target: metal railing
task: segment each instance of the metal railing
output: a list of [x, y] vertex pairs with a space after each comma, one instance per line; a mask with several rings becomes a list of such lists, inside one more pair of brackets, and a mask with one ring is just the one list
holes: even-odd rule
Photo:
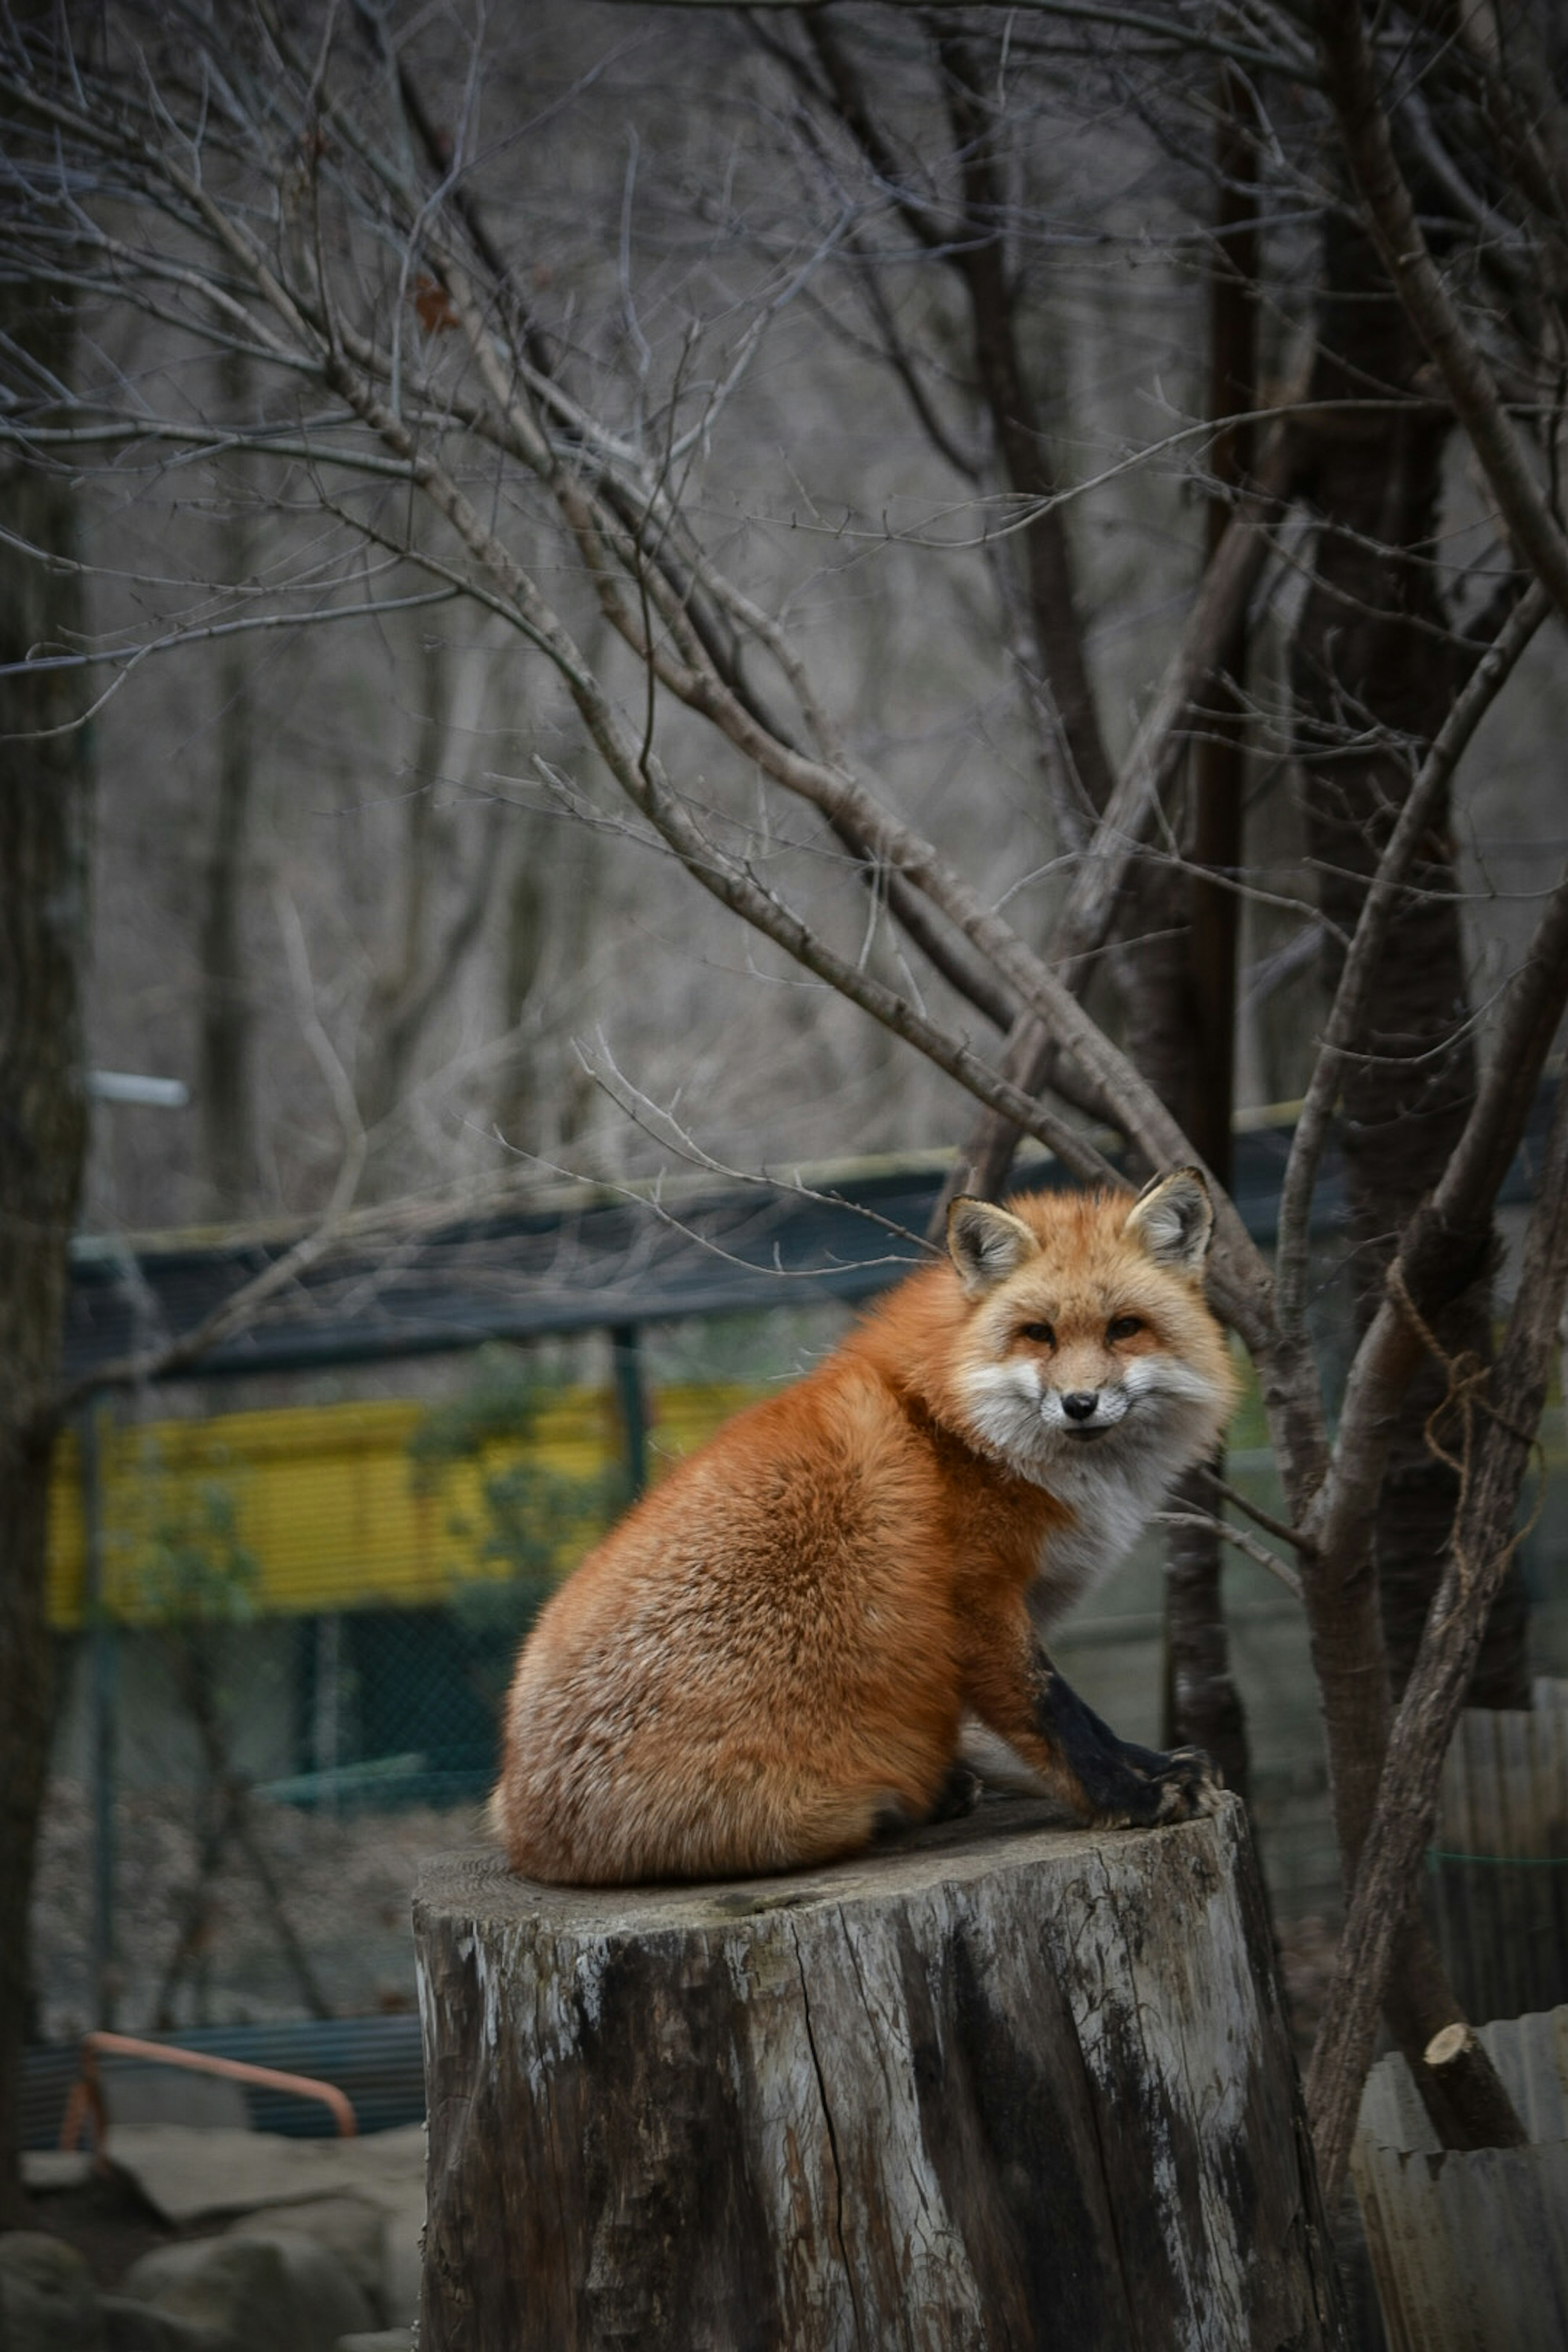
[[90, 2120], [96, 2148], [101, 2153], [107, 2140], [110, 2122], [99, 2056], [117, 2056], [184, 2070], [319, 2100], [332, 2113], [338, 2137], [355, 2137], [358, 2126], [351, 2102], [338, 2087], [313, 2078], [100, 2030], [83, 2035], [80, 2046], [80, 2072], [69, 2093], [61, 2124], [59, 2146], [68, 2151], [78, 2147], [84, 2121]]

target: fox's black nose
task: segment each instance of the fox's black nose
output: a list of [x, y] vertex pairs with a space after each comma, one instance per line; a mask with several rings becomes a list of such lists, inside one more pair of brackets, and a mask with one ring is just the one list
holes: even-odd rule
[[1079, 1391], [1063, 1394], [1062, 1404], [1064, 1413], [1073, 1421], [1085, 1422], [1092, 1418], [1098, 1410], [1099, 1399], [1098, 1392]]

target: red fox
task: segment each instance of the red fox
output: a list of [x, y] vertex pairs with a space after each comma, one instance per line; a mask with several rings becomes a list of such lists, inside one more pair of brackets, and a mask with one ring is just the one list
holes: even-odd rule
[[1201, 1289], [1213, 1213], [1203, 1177], [1185, 1168], [1155, 1181], [1138, 1197], [1058, 1192], [1016, 1199], [1008, 1208], [961, 1198], [948, 1218], [949, 1257], [904, 1279], [809, 1376], [742, 1413], [640, 1502], [585, 1559], [542, 1611], [521, 1653], [507, 1703], [503, 1763], [491, 1816], [515, 1869], [536, 1879], [583, 1884], [737, 1875], [815, 1864], [863, 1849], [881, 1826], [930, 1818], [975, 1790], [965, 1766], [1054, 1797], [1082, 1822], [1120, 1826], [1184, 1819], [1212, 1802], [1214, 1775], [1198, 1750], [1159, 1754], [1120, 1742], [1060, 1678], [1037, 1636], [1121, 1557], [1177, 1474], [1213, 1449], [1235, 1400], [1229, 1353]]

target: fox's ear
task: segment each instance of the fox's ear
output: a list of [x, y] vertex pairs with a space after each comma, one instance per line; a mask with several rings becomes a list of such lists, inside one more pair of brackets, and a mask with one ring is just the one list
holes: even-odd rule
[[1125, 1233], [1138, 1241], [1156, 1263], [1194, 1277], [1200, 1273], [1213, 1234], [1214, 1213], [1206, 1181], [1199, 1170], [1186, 1166], [1152, 1181], [1142, 1191], [1126, 1221]]
[[973, 1298], [984, 1296], [1037, 1253], [1039, 1245], [1029, 1227], [1005, 1209], [974, 1197], [960, 1196], [950, 1204], [947, 1222], [947, 1244], [965, 1293]]

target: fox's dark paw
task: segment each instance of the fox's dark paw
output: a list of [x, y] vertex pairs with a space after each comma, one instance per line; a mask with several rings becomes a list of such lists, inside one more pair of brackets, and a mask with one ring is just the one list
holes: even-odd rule
[[980, 1776], [963, 1764], [955, 1761], [949, 1769], [926, 1819], [932, 1822], [966, 1816], [977, 1809], [984, 1786]]
[[1217, 1810], [1224, 1781], [1218, 1769], [1203, 1750], [1184, 1747], [1158, 1759], [1161, 1769], [1152, 1776], [1157, 1791], [1155, 1822], [1182, 1822], [1211, 1814]]
[[1217, 1769], [1203, 1751], [1188, 1747], [1166, 1753], [1121, 1743], [1099, 1759], [1101, 1768], [1091, 1783], [1086, 1774], [1086, 1790], [1096, 1802], [1096, 1817], [1106, 1827], [1151, 1827], [1188, 1821], [1216, 1811], [1223, 1783]]

